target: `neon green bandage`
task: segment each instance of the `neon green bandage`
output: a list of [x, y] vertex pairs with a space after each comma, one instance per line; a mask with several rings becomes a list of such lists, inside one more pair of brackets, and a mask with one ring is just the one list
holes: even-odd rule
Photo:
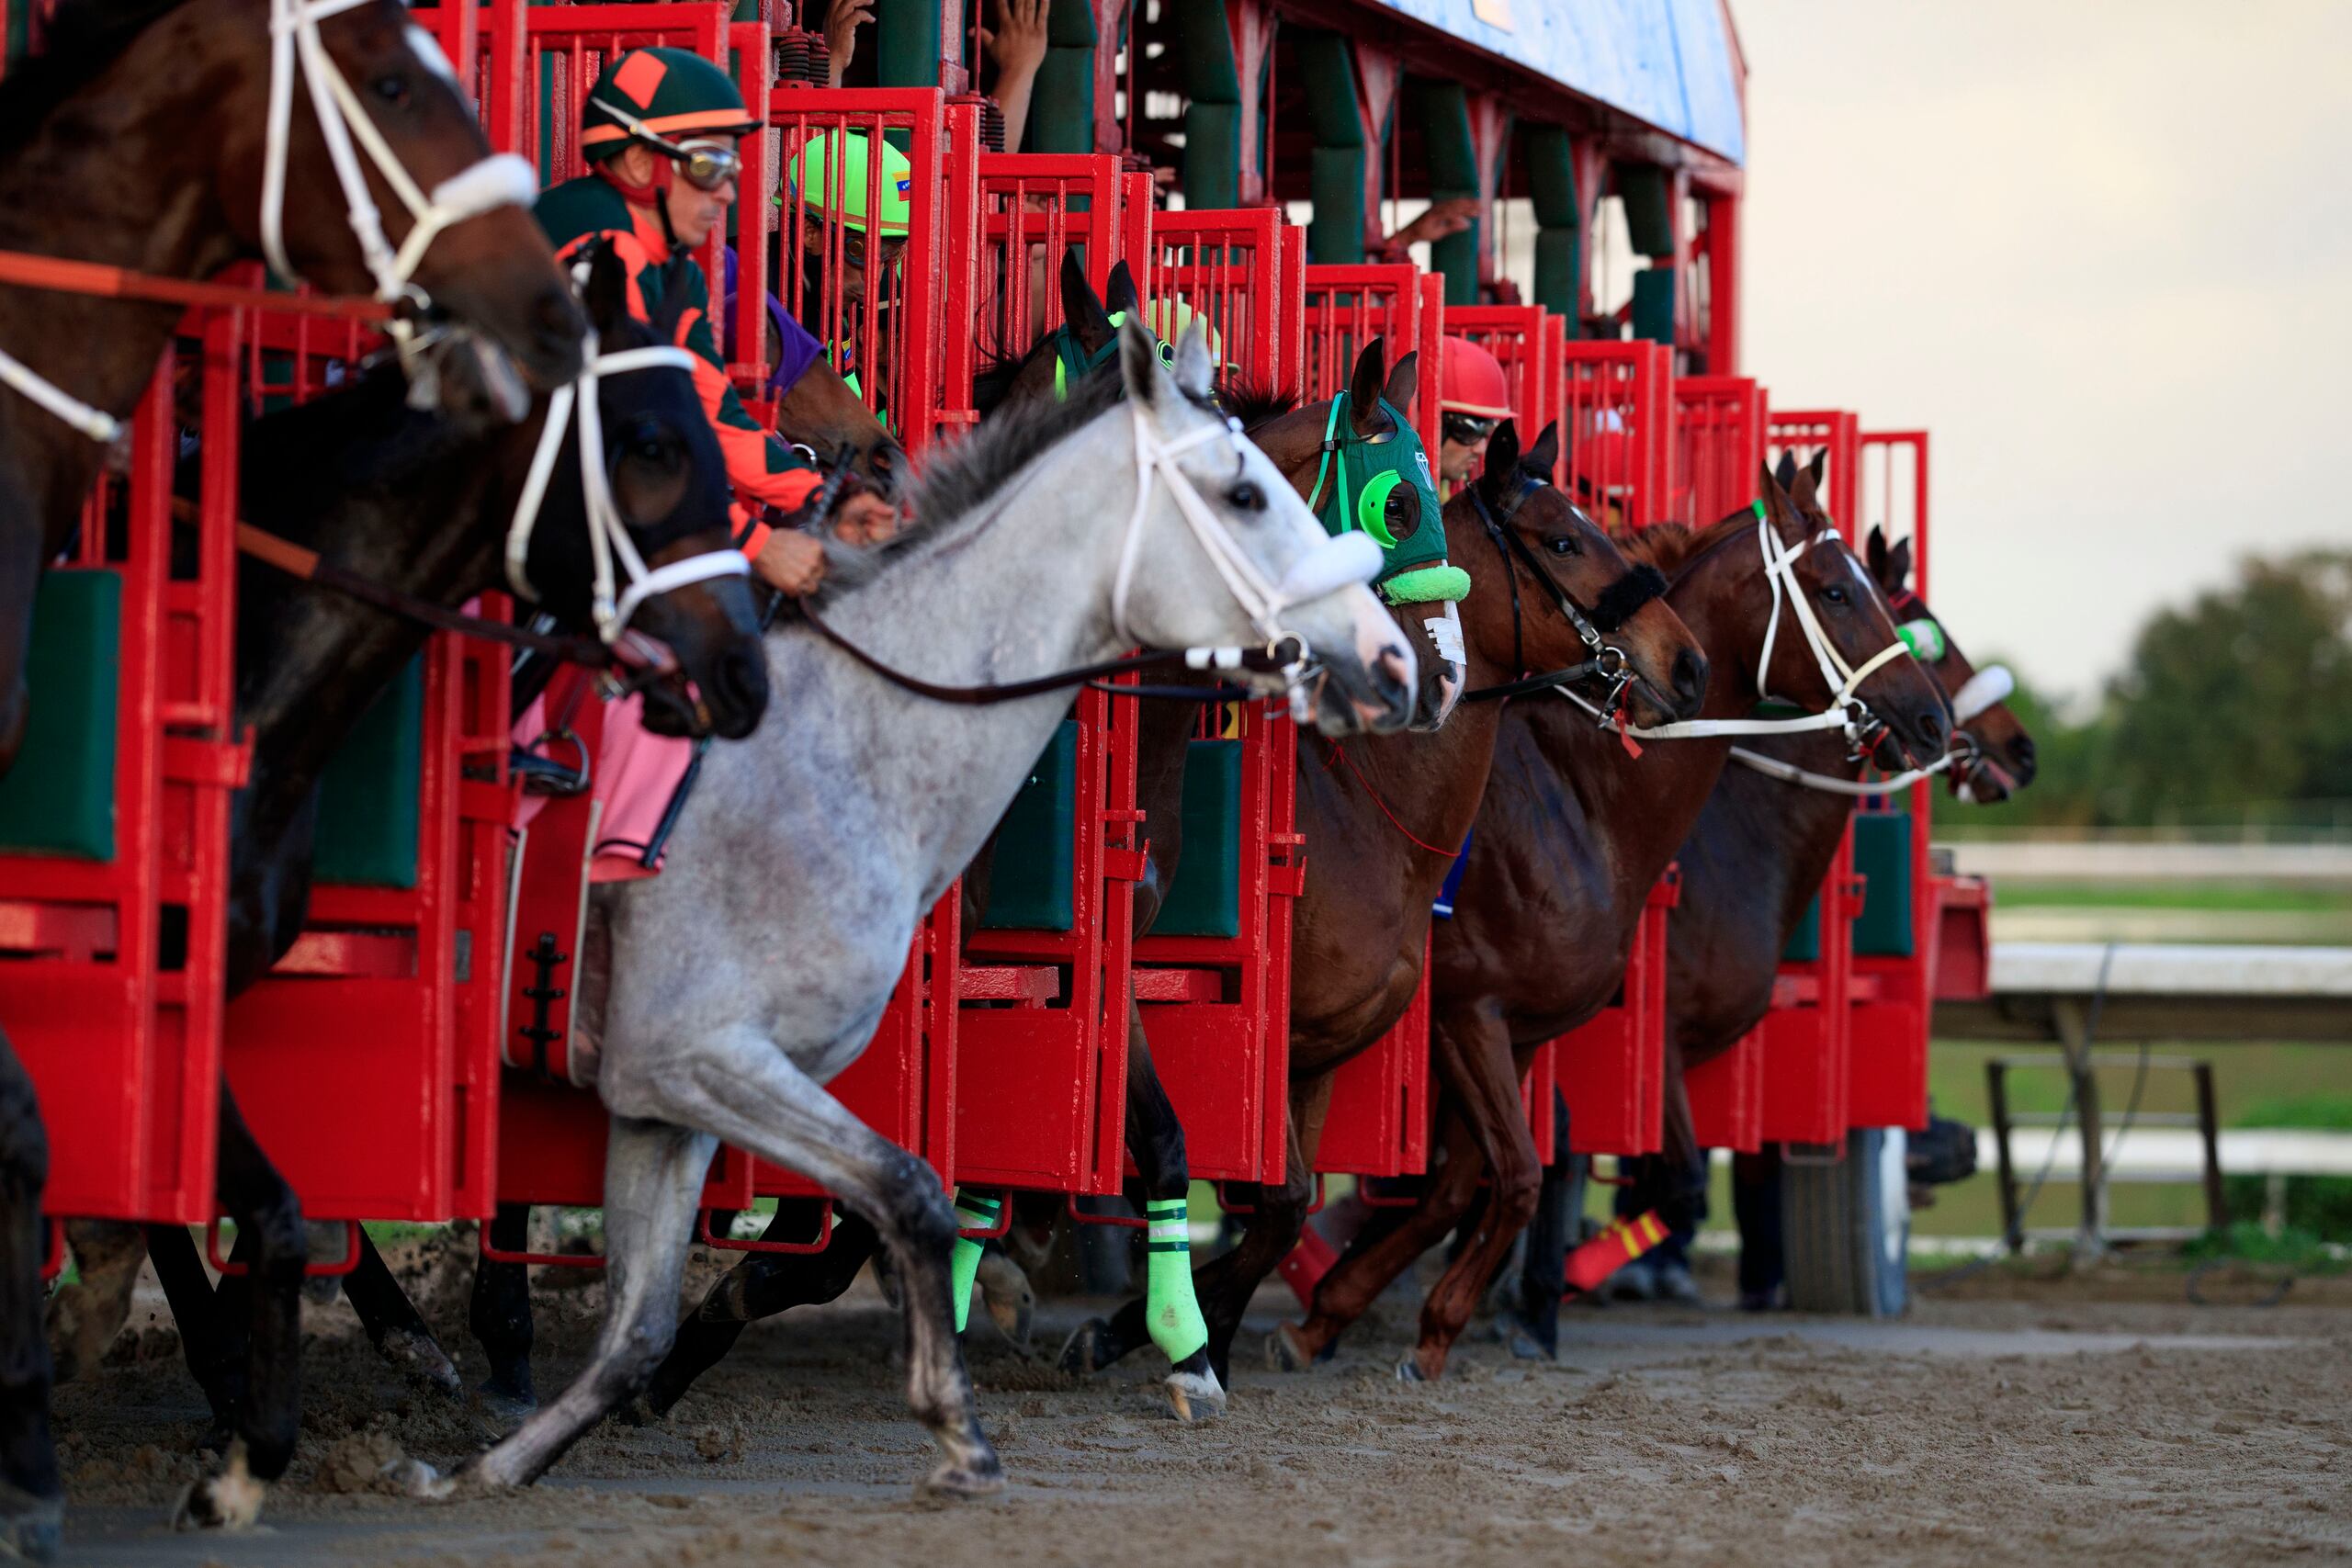
[[[951, 1253], [951, 1287], [956, 1333], [962, 1334], [966, 1329], [973, 1288], [984, 1245], [981, 1241], [958, 1235]], [[955, 1206], [961, 1230], [988, 1230], [995, 1228], [1001, 1207], [1001, 1201], [966, 1194], [959, 1189]]]
[[1204, 1348], [1207, 1340], [1206, 1325], [1195, 1300], [1189, 1254], [1189, 1234], [1186, 1199], [1153, 1200], [1146, 1202], [1148, 1258], [1147, 1308], [1150, 1337], [1174, 1365]]
[[1402, 571], [1376, 585], [1384, 597], [1392, 604], [1458, 602], [1467, 597], [1473, 581], [1465, 570], [1445, 563]]

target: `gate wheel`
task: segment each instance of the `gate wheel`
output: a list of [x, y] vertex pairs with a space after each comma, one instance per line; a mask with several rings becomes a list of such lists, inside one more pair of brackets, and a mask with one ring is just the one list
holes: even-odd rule
[[1791, 1305], [1794, 1310], [1877, 1317], [1899, 1316], [1906, 1310], [1909, 1223], [1905, 1133], [1901, 1128], [1855, 1130], [1849, 1134], [1845, 1157], [1833, 1163], [1784, 1162], [1781, 1172], [1786, 1280]]

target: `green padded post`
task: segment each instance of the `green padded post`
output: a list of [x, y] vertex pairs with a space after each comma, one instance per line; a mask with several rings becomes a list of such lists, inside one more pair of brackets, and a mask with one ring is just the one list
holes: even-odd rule
[[0, 852], [51, 854], [106, 863], [115, 856], [115, 797], [122, 578], [111, 570], [64, 570], [47, 572], [35, 590], [31, 637], [25, 674], [30, 705], [26, 736], [15, 765], [0, 782]]
[[1817, 892], [1807, 907], [1784, 949], [1781, 958], [1783, 963], [1817, 962], [1821, 956], [1821, 897]]
[[1535, 302], [1565, 321], [1566, 336], [1578, 336], [1581, 282], [1583, 215], [1577, 188], [1572, 141], [1566, 130], [1552, 126], [1531, 126], [1521, 141], [1527, 156], [1532, 204], [1538, 229], [1535, 240], [1533, 294]]
[[372, 704], [321, 775], [313, 874], [320, 883], [407, 889], [415, 886], [419, 849], [424, 721], [424, 663], [420, 654]]
[[[1424, 150], [1432, 202], [1483, 196], [1464, 88], [1458, 83], [1421, 83], [1419, 96], [1424, 123]], [[1482, 253], [1482, 224], [1476, 219], [1466, 230], [1431, 243], [1431, 269], [1444, 276], [1446, 305], [1475, 305], [1478, 302], [1479, 258]]]
[[1238, 935], [1240, 909], [1240, 830], [1243, 743], [1236, 740], [1195, 740], [1188, 749], [1182, 808], [1183, 854], [1152, 927], [1153, 934], [1230, 939]]
[[1075, 925], [1071, 886], [1075, 876], [1077, 722], [1068, 719], [1061, 724], [1000, 825], [989, 882], [989, 900], [978, 924], [989, 929], [1069, 931]]
[[1319, 264], [1356, 264], [1364, 260], [1365, 170], [1366, 133], [1355, 92], [1351, 45], [1343, 36], [1328, 30], [1309, 29], [1296, 33], [1299, 69], [1313, 140], [1311, 190], [1314, 212], [1308, 230], [1309, 261]]
[[1675, 305], [1674, 269], [1669, 265], [1656, 265], [1634, 275], [1631, 318], [1634, 338], [1672, 345], [1675, 342]]
[[1186, 205], [1191, 209], [1227, 209], [1238, 206], [1241, 149], [1241, 96], [1232, 39], [1222, 0], [1170, 0], [1176, 23], [1177, 45], [1187, 98], [1182, 178]]
[[942, 10], [936, 0], [876, 0], [874, 25], [865, 29], [859, 45], [875, 49], [878, 85], [885, 87], [937, 87], [943, 62], [961, 63], [962, 34], [943, 39], [941, 26]]
[[1025, 148], [1035, 152], [1084, 154], [1095, 152], [1095, 55], [1100, 40], [1091, 6], [1083, 0], [1053, 0], [1048, 15], [1048, 50], [1034, 86]]
[[1915, 950], [1912, 908], [1911, 816], [1906, 810], [1858, 812], [1853, 820], [1855, 870], [1865, 878], [1863, 906], [1852, 927], [1856, 954], [1881, 957], [1911, 957]]
[[1614, 183], [1623, 209], [1631, 247], [1636, 254], [1650, 258], [1672, 258], [1674, 251], [1670, 183], [1666, 170], [1657, 164], [1621, 163], [1614, 165]]

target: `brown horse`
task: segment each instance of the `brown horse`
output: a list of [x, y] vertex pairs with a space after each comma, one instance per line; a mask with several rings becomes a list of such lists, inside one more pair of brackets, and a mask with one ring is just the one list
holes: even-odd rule
[[[1430, 905], [1478, 808], [1501, 716], [1498, 703], [1463, 705], [1441, 732], [1361, 740], [1343, 750], [1303, 738], [1297, 818], [1308, 846], [1308, 872], [1294, 920], [1289, 1179], [1262, 1191], [1240, 1246], [1197, 1270], [1213, 1366], [1228, 1383], [1231, 1344], [1251, 1294], [1295, 1243], [1312, 1194], [1312, 1167], [1334, 1069], [1378, 1040], [1404, 1011], [1418, 987], [1429, 928]], [[1515, 428], [1508, 422], [1495, 434], [1480, 479], [1443, 509], [1449, 559], [1485, 559], [1489, 549], [1501, 558], [1461, 604], [1468, 688], [1489, 687], [1534, 669], [1565, 669], [1587, 650], [1575, 620], [1599, 625], [1637, 678], [1632, 707], [1654, 722], [1695, 712], [1703, 695], [1707, 665], [1691, 633], [1654, 595], [1662, 584], [1634, 568], [1593, 523], [1548, 483], [1557, 436], [1549, 428], [1522, 460]], [[1144, 1304], [1137, 1301], [1080, 1331], [1064, 1364], [1098, 1369], [1146, 1342]], [[1313, 469], [1323, 434], [1322, 415], [1312, 409], [1271, 424], [1255, 437], [1289, 474]]]
[[[1449, 919], [1434, 925], [1431, 963], [1432, 1049], [1440, 1081], [1443, 1164], [1402, 1224], [1373, 1227], [1319, 1283], [1306, 1324], [1278, 1329], [1282, 1364], [1302, 1367], [1319, 1358], [1401, 1270], [1469, 1215], [1488, 1176], [1493, 1183], [1474, 1225], [1423, 1305], [1419, 1343], [1400, 1373], [1432, 1380], [1537, 1201], [1541, 1170], [1521, 1101], [1520, 1084], [1535, 1047], [1592, 1018], [1616, 991], [1647, 897], [1714, 787], [1731, 745], [1728, 736], [1654, 742], [1635, 758], [1578, 707], [1532, 696], [1511, 704]], [[1765, 638], [1777, 604], [1759, 560], [1757, 518], [1745, 510], [1702, 532], [1665, 524], [1625, 541], [1626, 552], [1670, 576], [1667, 603], [1700, 639], [1712, 671], [1702, 718], [1745, 718], [1766, 689], [1818, 710], [1836, 695], [1798, 637]], [[1856, 592], [1857, 567], [1842, 549], [1808, 548], [1795, 573], [1831, 641], [1852, 666], [1895, 640], [1895, 626], [1873, 596]], [[1858, 694], [1889, 725], [1878, 749], [1882, 761], [1943, 750], [1942, 698], [1909, 657], [1873, 671]], [[1817, 536], [1812, 474], [1804, 473], [1792, 496], [1767, 473], [1763, 482], [1770, 524], [1786, 547]]]

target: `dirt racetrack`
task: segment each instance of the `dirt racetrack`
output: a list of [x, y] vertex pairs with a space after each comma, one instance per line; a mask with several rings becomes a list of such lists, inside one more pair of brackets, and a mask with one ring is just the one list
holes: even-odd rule
[[[224, 1539], [173, 1536], [160, 1523], [193, 1465], [204, 1409], [150, 1292], [107, 1367], [59, 1393], [56, 1407], [71, 1498], [67, 1562], [75, 1564], [401, 1563], [720, 1568], [799, 1562], [863, 1565], [1339, 1563], [1917, 1562], [2352, 1560], [2352, 1294], [2341, 1280], [2309, 1283], [2278, 1308], [2188, 1304], [2177, 1273], [2117, 1285], [1979, 1278], [1892, 1325], [1627, 1306], [1567, 1312], [1558, 1365], [1515, 1361], [1476, 1329], [1440, 1385], [1400, 1385], [1390, 1370], [1410, 1337], [1410, 1308], [1395, 1299], [1317, 1374], [1289, 1378], [1259, 1370], [1256, 1348], [1288, 1298], [1262, 1295], [1229, 1416], [1192, 1429], [1168, 1419], [1148, 1365], [1081, 1384], [1049, 1364], [1080, 1307], [1053, 1303], [1039, 1316], [1039, 1360], [1023, 1360], [983, 1325], [970, 1350], [984, 1416], [1013, 1483], [1001, 1502], [942, 1509], [909, 1501], [930, 1449], [899, 1402], [896, 1320], [865, 1280], [840, 1303], [764, 1325], [658, 1429], [606, 1424], [531, 1493], [435, 1506], [368, 1492], [374, 1468], [394, 1447], [446, 1466], [481, 1439], [477, 1417], [401, 1384], [373, 1357], [341, 1303], [309, 1312], [306, 1440], [260, 1531]], [[540, 1294], [540, 1391], [551, 1394], [585, 1340], [598, 1297], [593, 1287]], [[451, 1349], [473, 1358], [454, 1270], [426, 1306]]]

